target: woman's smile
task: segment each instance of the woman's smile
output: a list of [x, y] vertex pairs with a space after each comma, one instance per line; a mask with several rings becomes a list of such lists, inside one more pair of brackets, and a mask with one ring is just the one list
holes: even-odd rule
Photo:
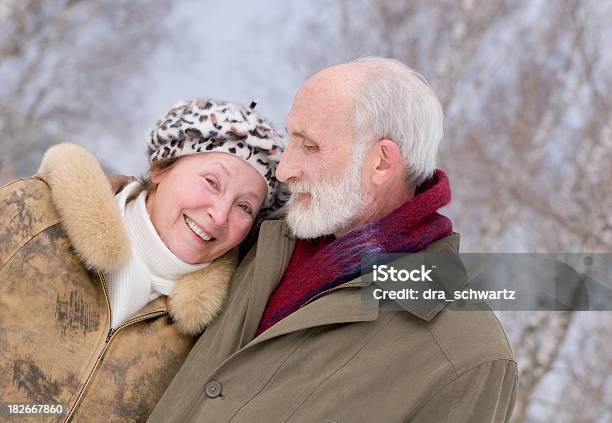
[[214, 241], [217, 239], [207, 232], [193, 220], [188, 217], [187, 215], [183, 214], [184, 220], [187, 226], [191, 231], [193, 233], [201, 240], [208, 242]]

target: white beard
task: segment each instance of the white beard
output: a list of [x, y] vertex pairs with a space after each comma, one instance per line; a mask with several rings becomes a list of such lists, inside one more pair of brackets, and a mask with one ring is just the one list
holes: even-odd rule
[[[363, 155], [356, 151], [346, 170], [340, 177], [313, 183], [302, 181], [289, 181], [288, 185], [294, 196], [289, 200], [286, 220], [291, 230], [296, 237], [304, 239], [311, 239], [336, 233], [351, 226], [359, 216], [362, 216], [367, 206], [367, 200], [362, 185]], [[295, 193], [310, 193], [310, 202], [306, 205], [295, 202]]]

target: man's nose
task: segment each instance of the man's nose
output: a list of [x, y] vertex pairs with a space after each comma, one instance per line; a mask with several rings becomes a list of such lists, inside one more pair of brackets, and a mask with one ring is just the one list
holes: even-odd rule
[[287, 182], [288, 180], [293, 178], [297, 179], [301, 179], [303, 174], [294, 146], [293, 148], [294, 143], [289, 143], [283, 154], [279, 163], [276, 170], [276, 177], [279, 181], [283, 182]]

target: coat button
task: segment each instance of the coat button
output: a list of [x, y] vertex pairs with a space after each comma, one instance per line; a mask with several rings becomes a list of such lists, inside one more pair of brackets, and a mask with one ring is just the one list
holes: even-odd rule
[[205, 386], [205, 392], [207, 397], [211, 398], [215, 398], [221, 395], [222, 384], [217, 381], [209, 381]]

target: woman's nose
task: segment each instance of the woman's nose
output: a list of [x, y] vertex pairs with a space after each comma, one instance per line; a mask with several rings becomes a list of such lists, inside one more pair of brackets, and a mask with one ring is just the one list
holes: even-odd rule
[[214, 202], [208, 209], [208, 213], [211, 220], [215, 225], [219, 226], [223, 226], [228, 223], [228, 218], [231, 206], [231, 202], [220, 200]]

